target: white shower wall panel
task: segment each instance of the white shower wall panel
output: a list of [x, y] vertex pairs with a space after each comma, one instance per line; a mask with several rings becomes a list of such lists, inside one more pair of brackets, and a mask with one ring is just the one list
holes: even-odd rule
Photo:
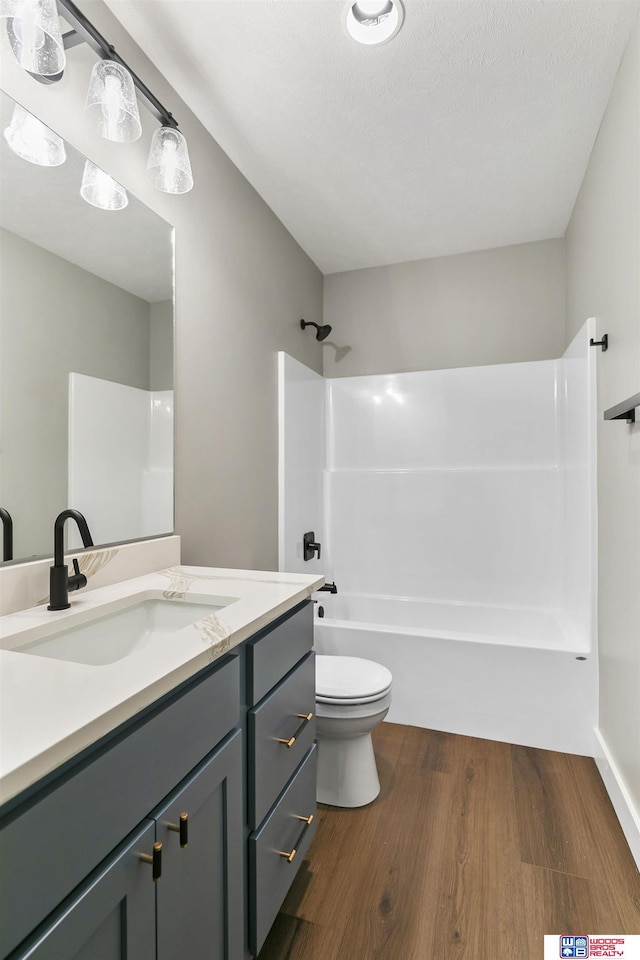
[[174, 409], [173, 390], [153, 391], [148, 394], [149, 415], [150, 419], [148, 463], [142, 473], [141, 516], [142, 536], [157, 535], [160, 526], [173, 522], [173, 433]]
[[400, 374], [341, 378], [327, 382], [330, 412], [328, 469], [418, 469], [434, 467], [535, 466], [557, 464], [559, 455], [557, 400], [558, 361], [549, 361]]
[[566, 352], [562, 362], [561, 418], [564, 458], [563, 487], [564, 543], [564, 596], [566, 612], [580, 632], [588, 636], [597, 619], [596, 608], [597, 585], [595, 579], [594, 541], [597, 536], [597, 514], [595, 500], [596, 399], [595, 378], [595, 353], [588, 345], [588, 337], [595, 334], [595, 329], [588, 329], [578, 334]]
[[[108, 543], [132, 538], [131, 531], [139, 535], [142, 506], [141, 495], [141, 478], [148, 460], [149, 446], [149, 422], [148, 391], [72, 372], [69, 376], [69, 504], [84, 513], [95, 543]], [[74, 547], [80, 543], [72, 527], [70, 542]]]
[[562, 489], [557, 468], [545, 468], [397, 471], [335, 471], [328, 474], [332, 573], [341, 591], [468, 603], [506, 604], [525, 607], [560, 608], [562, 604]]
[[[279, 371], [279, 569], [283, 571], [311, 573], [323, 573], [326, 568], [327, 542], [325, 527], [323, 476], [325, 460], [325, 382], [322, 376], [281, 351], [278, 357]], [[324, 553], [320, 557], [305, 561], [303, 555], [303, 535], [312, 530]]]
[[[72, 372], [69, 376], [69, 439], [68, 488], [69, 504], [85, 514], [95, 543], [110, 543], [170, 532], [173, 528], [173, 391], [149, 391]], [[69, 547], [74, 548], [82, 544], [74, 527], [69, 532]]]

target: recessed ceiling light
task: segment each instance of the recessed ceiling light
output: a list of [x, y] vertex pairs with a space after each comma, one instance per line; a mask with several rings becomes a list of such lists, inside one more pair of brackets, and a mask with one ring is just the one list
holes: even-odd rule
[[400, 0], [349, 0], [346, 10], [346, 28], [351, 37], [360, 43], [367, 45], [384, 43], [396, 35], [402, 25], [404, 13]]

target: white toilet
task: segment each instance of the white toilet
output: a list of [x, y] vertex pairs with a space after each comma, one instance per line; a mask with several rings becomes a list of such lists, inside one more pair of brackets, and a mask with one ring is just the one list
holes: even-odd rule
[[354, 657], [317, 655], [316, 660], [316, 703], [318, 758], [317, 800], [322, 803], [345, 807], [357, 807], [370, 803], [381, 791], [370, 732], [386, 717], [391, 701], [392, 674], [387, 668], [373, 661]]

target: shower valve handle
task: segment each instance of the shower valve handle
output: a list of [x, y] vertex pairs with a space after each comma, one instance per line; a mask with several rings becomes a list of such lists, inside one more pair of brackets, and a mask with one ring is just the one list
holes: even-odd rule
[[303, 537], [303, 552], [304, 560], [307, 561], [312, 560], [316, 555], [319, 560], [321, 556], [321, 544], [315, 541], [315, 534], [313, 531], [306, 532]]

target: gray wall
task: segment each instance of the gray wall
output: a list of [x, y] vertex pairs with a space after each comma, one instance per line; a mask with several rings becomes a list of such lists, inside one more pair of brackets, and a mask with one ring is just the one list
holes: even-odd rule
[[559, 356], [563, 350], [565, 304], [563, 239], [558, 239], [330, 275], [325, 278], [324, 321], [334, 328], [324, 349], [324, 374], [333, 377], [549, 359]]
[[[610, 345], [608, 352], [597, 351], [599, 410], [603, 410], [640, 391], [640, 28], [636, 26], [621, 66], [567, 232], [567, 340], [589, 316], [597, 316], [599, 333], [609, 333]], [[640, 422], [631, 427], [624, 422], [598, 422], [599, 614], [600, 732], [640, 816]]]
[[173, 340], [174, 342], [173, 315], [173, 302], [169, 300], [150, 304], [150, 345], [149, 368], [149, 390], [173, 390], [174, 360]]
[[0, 288], [0, 434], [2, 441], [0, 499], [14, 517], [14, 557], [22, 558], [52, 551], [54, 517], [68, 506], [68, 373], [75, 372], [149, 389], [149, 303], [7, 231], [0, 230], [2, 281]]
[[71, 50], [65, 78], [55, 87], [46, 87], [29, 78], [7, 55], [3, 59], [3, 89], [46, 122], [176, 228], [176, 530], [182, 536], [183, 562], [236, 567], [273, 568], [277, 566], [277, 350], [284, 350], [315, 369], [321, 370], [321, 347], [308, 332], [305, 337], [299, 327], [299, 318], [322, 321], [322, 275], [288, 232], [147, 59], [100, 0], [85, 0], [82, 9], [174, 115], [188, 140], [195, 181], [194, 190], [183, 196], [166, 196], [150, 186], [144, 176], [150, 140], [157, 123], [142, 107], [143, 137], [127, 145], [109, 143], [98, 136], [84, 114], [84, 99], [95, 55], [82, 46]]

